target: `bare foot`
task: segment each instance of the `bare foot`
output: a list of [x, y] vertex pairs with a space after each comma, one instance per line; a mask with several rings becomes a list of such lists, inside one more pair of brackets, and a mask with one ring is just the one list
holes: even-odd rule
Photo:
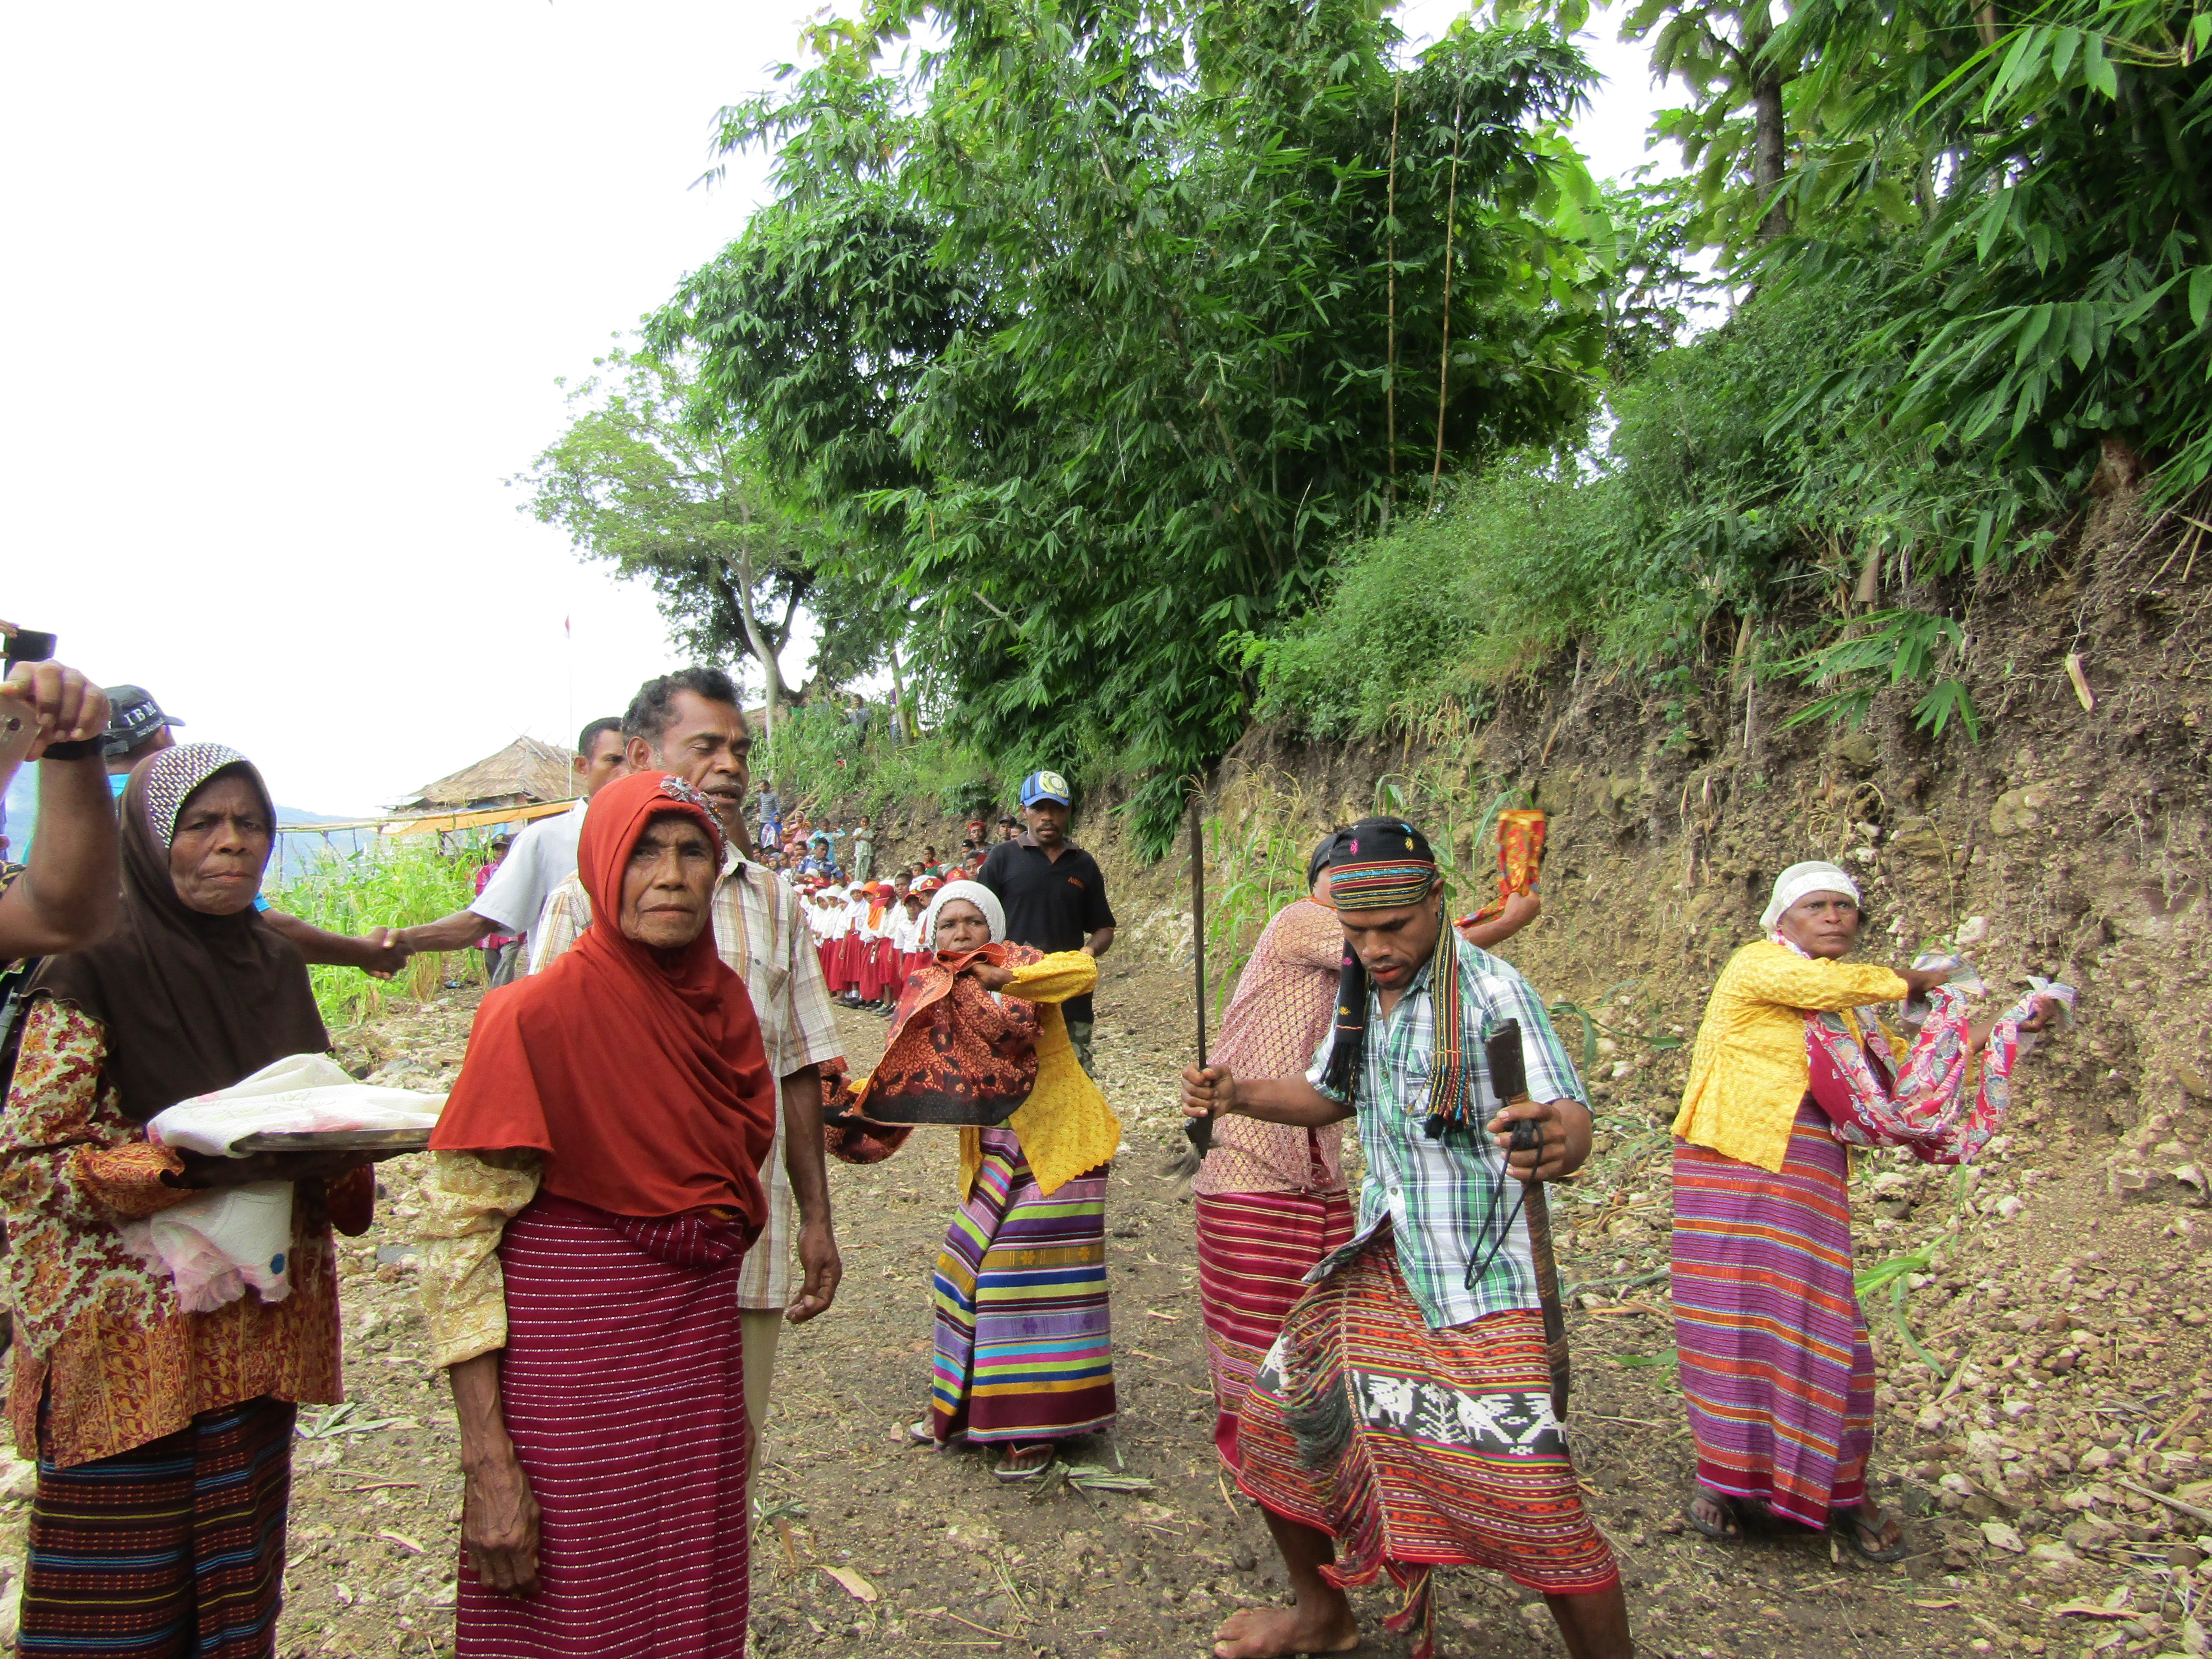
[[1359, 1646], [1361, 1636], [1347, 1607], [1332, 1620], [1319, 1619], [1302, 1607], [1245, 1608], [1232, 1613], [1218, 1631], [1213, 1650], [1218, 1659], [1279, 1659], [1285, 1655], [1347, 1653]]

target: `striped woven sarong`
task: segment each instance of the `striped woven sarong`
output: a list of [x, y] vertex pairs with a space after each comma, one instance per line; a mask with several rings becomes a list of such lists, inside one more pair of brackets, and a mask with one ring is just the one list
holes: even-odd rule
[[1825, 1527], [1831, 1510], [1860, 1504], [1871, 1445], [1875, 1381], [1871, 1352], [1855, 1292], [1846, 1185], [1847, 1155], [1811, 1102], [1802, 1103], [1779, 1174], [1677, 1140], [1674, 1158], [1674, 1220], [1672, 1279], [1680, 1382], [1698, 1451], [1698, 1480], [1715, 1491], [1765, 1504], [1771, 1513], [1813, 1528]]
[[1334, 1537], [1339, 1553], [1324, 1575], [1340, 1586], [1366, 1585], [1385, 1571], [1407, 1596], [1389, 1627], [1418, 1626], [1417, 1659], [1432, 1651], [1429, 1571], [1437, 1565], [1483, 1565], [1546, 1595], [1606, 1591], [1619, 1581], [1612, 1552], [1583, 1510], [1563, 1428], [1553, 1414], [1543, 1325], [1536, 1310], [1504, 1311], [1445, 1329], [1428, 1328], [1400, 1273], [1388, 1231], [1310, 1291], [1291, 1311], [1243, 1401], [1238, 1436], [1240, 1487], [1269, 1510]]
[[195, 1416], [190, 1426], [115, 1456], [60, 1468], [42, 1456], [30, 1520], [19, 1650], [25, 1655], [122, 1656], [129, 1659], [257, 1659], [273, 1653], [281, 1592], [295, 1407], [264, 1397]]
[[465, 1559], [459, 1573], [458, 1626], [461, 1659], [741, 1659], [748, 1616], [749, 1552], [744, 1501], [747, 1446], [737, 1286], [743, 1253], [694, 1221], [638, 1221], [543, 1195], [508, 1224], [500, 1248], [509, 1324], [500, 1384], [506, 1424], [543, 1512], [538, 1585], [525, 1598], [485, 1589]]
[[1206, 1328], [1207, 1359], [1218, 1407], [1214, 1437], [1218, 1452], [1231, 1471], [1238, 1468], [1237, 1425], [1243, 1398], [1290, 1310], [1306, 1289], [1303, 1279], [1326, 1256], [1351, 1240], [1353, 1218], [1346, 1194], [1263, 1192], [1195, 1196], [1194, 1200], [1200, 1273], [1200, 1309]]
[[951, 1225], [934, 1273], [935, 1342], [931, 1421], [939, 1443], [963, 1434], [970, 1442], [1023, 1443], [1054, 1440], [1096, 1431], [1115, 1413], [1103, 1229], [1107, 1167], [1103, 1165], [1042, 1194], [1012, 1128], [981, 1129], [982, 1159], [972, 1190]]

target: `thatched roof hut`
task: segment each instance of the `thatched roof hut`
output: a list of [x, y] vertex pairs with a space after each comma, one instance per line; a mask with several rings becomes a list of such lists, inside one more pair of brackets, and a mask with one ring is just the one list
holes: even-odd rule
[[523, 736], [494, 755], [421, 787], [411, 798], [395, 804], [396, 811], [478, 810], [572, 799], [575, 792], [571, 750]]

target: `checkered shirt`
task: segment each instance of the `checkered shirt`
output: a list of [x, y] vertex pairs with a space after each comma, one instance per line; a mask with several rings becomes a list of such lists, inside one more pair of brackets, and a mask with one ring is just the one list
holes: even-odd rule
[[[799, 895], [768, 870], [731, 850], [713, 894], [710, 914], [720, 956], [743, 979], [753, 1000], [771, 1070], [779, 1079], [805, 1067], [842, 1058], [842, 1048], [812, 933], [805, 925]], [[785, 1164], [786, 1132], [779, 1099], [774, 1142], [760, 1173], [769, 1200], [767, 1222], [742, 1267], [738, 1304], [748, 1310], [783, 1310], [793, 1290], [791, 1251], [796, 1231], [795, 1206]], [[570, 946], [592, 921], [590, 902], [579, 877], [572, 874], [550, 895], [531, 939], [532, 974]]]
[[[1497, 1312], [1539, 1306], [1528, 1231], [1516, 1202], [1522, 1188], [1486, 1129], [1431, 1141], [1425, 1132], [1429, 1080], [1436, 1049], [1431, 962], [1423, 965], [1387, 1019], [1371, 985], [1361, 1069], [1352, 1097], [1367, 1165], [1354, 1238], [1307, 1276], [1314, 1283], [1348, 1261], [1389, 1222], [1395, 1233], [1398, 1261], [1409, 1290], [1432, 1329], [1455, 1326]], [[1468, 1097], [1479, 1125], [1498, 1110], [1480, 1042], [1509, 1018], [1520, 1020], [1530, 1096], [1538, 1102], [1588, 1097], [1537, 994], [1518, 971], [1503, 961], [1455, 937], [1460, 996], [1469, 1033], [1462, 1054]], [[1345, 1099], [1324, 1083], [1334, 1040], [1333, 1031], [1319, 1045], [1307, 1081], [1330, 1099]], [[1492, 1259], [1470, 1287], [1466, 1282], [1470, 1267], [1486, 1255]], [[1503, 1224], [1507, 1237], [1492, 1255]]]

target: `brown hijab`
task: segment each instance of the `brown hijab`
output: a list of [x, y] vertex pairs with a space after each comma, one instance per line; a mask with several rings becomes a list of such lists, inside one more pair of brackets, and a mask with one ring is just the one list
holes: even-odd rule
[[177, 820], [193, 793], [218, 777], [236, 774], [252, 783], [273, 824], [274, 808], [260, 774], [243, 756], [222, 744], [202, 743], [165, 749], [137, 764], [121, 800], [122, 908], [115, 932], [97, 945], [48, 958], [30, 990], [75, 1006], [106, 1027], [105, 1079], [117, 1088], [123, 1115], [141, 1123], [179, 1101], [233, 1085], [281, 1057], [329, 1047], [301, 955], [250, 908], [226, 917], [196, 911], [179, 897], [170, 873], [170, 848]]

